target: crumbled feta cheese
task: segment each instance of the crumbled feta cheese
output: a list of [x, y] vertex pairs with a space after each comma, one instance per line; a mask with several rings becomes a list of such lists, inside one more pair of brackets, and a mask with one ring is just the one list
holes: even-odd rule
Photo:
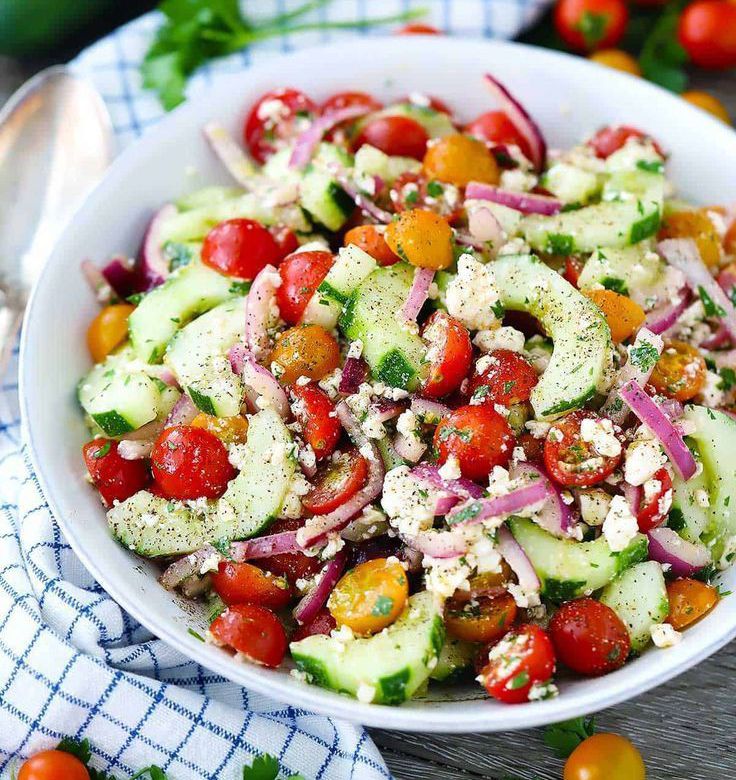
[[445, 463], [438, 470], [441, 478], [445, 480], [455, 480], [461, 478], [461, 471], [458, 458], [454, 455], [449, 455]]
[[709, 407], [718, 407], [723, 405], [725, 398], [725, 394], [722, 388], [722, 380], [718, 373], [711, 371], [706, 371], [705, 384], [696, 399], [699, 403]]
[[524, 590], [518, 583], [509, 582], [506, 586], [507, 590], [513, 597], [517, 607], [522, 608], [535, 607], [540, 604], [540, 596], [538, 590]]
[[629, 504], [624, 496], [618, 495], [612, 498], [609, 509], [603, 524], [603, 534], [613, 552], [619, 552], [625, 549], [638, 533], [638, 525], [636, 517], [632, 514]]
[[445, 559], [439, 559], [425, 556], [423, 560], [423, 565], [425, 569], [425, 580], [427, 589], [442, 598], [449, 598], [459, 589], [470, 590], [469, 579], [473, 569], [466, 557]]
[[668, 623], [659, 623], [651, 626], [650, 631], [653, 643], [659, 648], [665, 648], [672, 647], [678, 644], [682, 641], [682, 634], [674, 629], [672, 625]]
[[304, 376], [299, 376], [296, 381], [296, 385], [299, 386], [304, 386], [308, 385], [311, 381], [310, 377]]
[[530, 245], [522, 238], [518, 237], [510, 240], [501, 246], [498, 252], [499, 256], [507, 255], [528, 254], [531, 250]]
[[349, 358], [357, 359], [361, 357], [363, 350], [363, 343], [360, 339], [356, 339], [350, 343], [350, 345], [348, 349], [347, 356]]
[[495, 466], [492, 470], [489, 475], [488, 492], [490, 497], [493, 497], [505, 495], [511, 491], [513, 487], [511, 479], [508, 470], [501, 466]]
[[537, 179], [536, 175], [521, 168], [515, 168], [502, 171], [500, 183], [500, 187], [507, 190], [522, 192], [527, 192], [533, 189], [537, 184]]
[[611, 500], [611, 496], [603, 490], [594, 488], [589, 490], [581, 490], [578, 494], [578, 499], [583, 522], [589, 526], [594, 527], [602, 526], [610, 508]]
[[199, 575], [204, 575], [211, 571], [217, 571], [221, 558], [217, 551], [213, 551], [202, 563], [199, 570]]
[[385, 477], [381, 505], [390, 518], [391, 525], [402, 534], [414, 535], [433, 526], [436, 504], [439, 496], [438, 491], [416, 479], [411, 473], [408, 466], [399, 466], [389, 471]]
[[723, 553], [718, 563], [718, 569], [725, 570], [731, 566], [736, 556], [736, 535], [728, 537], [725, 541]]
[[397, 432], [410, 439], [415, 437], [419, 438], [419, 422], [417, 417], [411, 409], [407, 409], [399, 415], [396, 425]]
[[375, 699], [376, 689], [374, 686], [361, 682], [358, 687], [356, 694], [356, 698], [363, 703], [371, 703]]
[[324, 390], [333, 401], [339, 396], [339, 386], [342, 376], [342, 370], [338, 368], [318, 382], [319, 387]]
[[291, 669], [289, 673], [291, 677], [302, 682], [309, 682], [307, 673], [299, 669], [293, 668], [295, 669]]
[[545, 682], [535, 682], [531, 687], [528, 694], [528, 701], [536, 701], [545, 700], [557, 697], [559, 694], [559, 690], [553, 682], [549, 681]]
[[542, 439], [546, 438], [552, 426], [548, 422], [530, 420], [525, 423], [525, 427], [535, 439]]
[[279, 516], [283, 518], [299, 518], [302, 513], [301, 497], [307, 494], [312, 487], [301, 472], [297, 471], [291, 481], [289, 488], [282, 505], [281, 511]]
[[345, 542], [339, 533], [335, 532], [328, 533], [328, 542], [322, 550], [321, 553], [321, 557], [324, 561], [335, 557], [336, 554], [345, 546]]
[[484, 353], [489, 353], [497, 349], [505, 349], [520, 353], [524, 351], [525, 341], [525, 337], [522, 332], [510, 326], [502, 326], [493, 330], [482, 330], [478, 332], [472, 342]]
[[625, 454], [624, 479], [630, 484], [636, 486], [642, 485], [648, 480], [661, 468], [666, 464], [667, 459], [658, 441], [653, 438], [639, 438], [639, 433], [636, 438], [627, 448]]
[[493, 310], [499, 299], [499, 294], [495, 282], [492, 266], [480, 263], [471, 254], [462, 254], [458, 261], [458, 273], [447, 287], [445, 299], [448, 313], [472, 330], [488, 330], [497, 326], [499, 322]]
[[250, 453], [250, 449], [244, 444], [231, 443], [228, 447], [228, 459], [230, 463], [236, 470], [241, 471], [246, 467]]
[[582, 440], [591, 444], [595, 452], [600, 455], [606, 457], [616, 457], [620, 455], [622, 448], [621, 444], [615, 434], [613, 424], [611, 420], [607, 418], [585, 418], [581, 421], [580, 430], [580, 435]]

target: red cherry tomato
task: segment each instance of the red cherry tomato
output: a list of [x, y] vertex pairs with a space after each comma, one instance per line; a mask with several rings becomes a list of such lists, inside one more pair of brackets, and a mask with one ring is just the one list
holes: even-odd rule
[[375, 147], [388, 155], [411, 157], [418, 160], [423, 160], [429, 138], [423, 127], [417, 122], [407, 117], [399, 116], [386, 116], [373, 119], [363, 127], [354, 144], [354, 152], [366, 143]]
[[359, 106], [364, 107], [372, 111], [378, 111], [384, 106], [371, 95], [360, 91], [347, 91], [337, 93], [331, 96], [320, 105], [320, 112], [325, 114], [348, 107]]
[[672, 504], [672, 490], [673, 484], [669, 472], [663, 467], [656, 472], [652, 479], [659, 485], [655, 492], [648, 496], [643, 492], [641, 503], [636, 513], [639, 529], [645, 533], [661, 525], [667, 517]]
[[451, 454], [457, 458], [463, 476], [478, 481], [484, 481], [495, 466], [507, 466], [515, 444], [515, 437], [506, 419], [490, 406], [464, 406], [455, 410], [442, 419], [435, 431], [433, 443], [438, 456], [439, 463], [443, 465]]
[[441, 99], [431, 95], [421, 93], [421, 100], [418, 98], [412, 101], [412, 96], [405, 96], [396, 101], [399, 103], [407, 103], [421, 107], [426, 107], [438, 112], [446, 114], [451, 118], [453, 117], [453, 110]]
[[517, 353], [507, 349], [498, 349], [489, 354], [490, 362], [481, 372], [474, 375], [470, 381], [468, 390], [472, 402], [479, 404], [500, 404], [508, 407], [529, 400], [530, 395], [538, 380], [537, 373], [525, 358]]
[[227, 449], [215, 435], [202, 428], [181, 425], [165, 429], [159, 436], [154, 446], [151, 457], [153, 476], [161, 492], [168, 498], [178, 499], [217, 498], [223, 494], [229, 481], [235, 477], [236, 471], [229, 461]]
[[578, 410], [554, 423], [548, 434], [544, 444], [544, 461], [548, 472], [559, 484], [567, 486], [589, 486], [600, 482], [612, 473], [622, 460], [622, 452], [615, 456], [599, 455], [593, 448], [592, 443], [584, 441], [580, 435], [582, 419], [600, 419], [593, 411]]
[[[282, 553], [262, 560], [259, 565], [264, 569], [276, 575], [285, 577], [293, 587], [299, 579], [309, 579], [318, 573], [324, 564], [317, 556], [308, 556], [300, 552], [293, 553]], [[269, 527], [269, 533], [274, 534], [289, 531], [295, 531], [302, 527], [304, 521], [299, 519], [279, 519]]]
[[248, 657], [251, 661], [269, 667], [278, 667], [283, 660], [287, 647], [287, 638], [283, 627], [277, 616], [267, 608], [251, 604], [237, 604], [229, 607], [211, 623], [210, 632], [219, 643], [230, 647]]
[[465, 127], [466, 133], [495, 145], [516, 145], [525, 156], [530, 159], [532, 155], [528, 142], [503, 111], [489, 111], [479, 116]]
[[304, 439], [312, 448], [317, 458], [321, 459], [333, 453], [340, 439], [342, 431], [342, 426], [335, 412], [335, 406], [327, 394], [317, 384], [312, 383], [305, 385], [295, 384], [291, 386], [291, 392], [295, 400], [292, 408], [295, 416], [301, 427]]
[[[439, 197], [430, 194], [431, 187], [428, 178], [422, 174], [406, 172], [400, 175], [394, 182], [390, 190], [390, 197], [396, 211], [401, 212], [413, 209], [419, 209], [431, 211], [445, 218], [449, 223], [454, 224], [462, 215], [462, 209], [460, 205], [448, 200], [440, 195]], [[440, 190], [444, 193], [444, 185], [432, 181], [433, 186], [439, 186]]]
[[368, 471], [368, 466], [366, 461], [357, 450], [351, 449], [326, 462], [316, 476], [313, 488], [303, 498], [302, 503], [306, 509], [314, 514], [325, 514], [332, 511], [352, 497], [364, 485]]
[[625, 663], [630, 651], [630, 637], [624, 624], [615, 612], [608, 606], [591, 598], [582, 598], [563, 604], [553, 617], [549, 625], [549, 635], [553, 643], [557, 659], [576, 672], [591, 676], [606, 674], [619, 668]]
[[229, 605], [241, 603], [250, 603], [277, 610], [287, 605], [292, 599], [292, 590], [286, 578], [276, 576], [249, 563], [223, 561], [218, 565], [218, 570], [211, 575], [213, 588], [224, 602]]
[[[629, 138], [634, 138], [643, 139], [648, 137], [647, 134], [635, 128], [628, 126], [610, 126], [601, 129], [588, 143], [590, 144], [599, 158], [606, 158], [623, 147]], [[659, 154], [663, 154], [661, 149], [657, 143], [653, 140], [653, 145]]]
[[220, 223], [211, 229], [204, 239], [201, 255], [204, 264], [226, 275], [251, 280], [268, 264], [277, 264], [283, 256], [279, 245], [271, 232], [256, 221], [247, 219], [232, 219]]
[[288, 324], [293, 325], [298, 323], [310, 299], [329, 271], [334, 261], [331, 253], [327, 251], [305, 251], [291, 254], [283, 260], [278, 269], [282, 282], [277, 289], [277, 302], [281, 316]]
[[565, 265], [564, 278], [574, 287], [578, 288], [580, 274], [581, 274], [585, 263], [575, 257], [570, 256], [566, 258]]
[[678, 37], [693, 63], [703, 68], [724, 69], [736, 67], [736, 4], [727, 0], [697, 0], [684, 9], [679, 21]]
[[106, 506], [111, 507], [114, 501], [123, 501], [132, 495], [148, 486], [151, 481], [151, 475], [147, 462], [143, 460], [126, 460], [119, 455], [117, 442], [106, 439], [96, 439], [83, 446], [83, 456], [89, 473]]
[[300, 91], [292, 88], [282, 88], [264, 94], [252, 108], [247, 117], [244, 127], [244, 141], [252, 157], [261, 164], [282, 145], [298, 133], [296, 118], [301, 115], [315, 114], [317, 108], [313, 101]]
[[337, 625], [335, 619], [327, 608], [323, 607], [312, 620], [311, 622], [304, 625], [298, 626], [290, 640], [294, 642], [299, 641], [310, 636], [319, 635], [328, 635]]
[[556, 29], [561, 38], [573, 49], [579, 51], [589, 51], [614, 47], [622, 38], [628, 22], [628, 10], [624, 0], [557, 0], [554, 12], [554, 20]]
[[431, 25], [420, 23], [408, 23], [396, 31], [396, 34], [403, 35], [439, 35], [443, 34], [441, 30]]
[[525, 624], [511, 630], [495, 645], [489, 651], [487, 664], [481, 672], [482, 683], [490, 696], [504, 703], [520, 703], [528, 700], [532, 686], [544, 684], [550, 680], [555, 670], [555, 657], [553, 645], [545, 631], [537, 625]]
[[524, 451], [527, 460], [537, 464], [541, 464], [543, 460], [543, 440], [535, 438], [531, 433], [522, 433], [518, 438], [518, 444]]
[[472, 361], [472, 347], [468, 330], [460, 322], [443, 311], [436, 311], [431, 315], [423, 326], [422, 337], [429, 345], [427, 356], [430, 361], [429, 372], [421, 393], [429, 398], [439, 398], [457, 390], [470, 369]]
[[288, 227], [281, 225], [277, 225], [269, 228], [270, 231], [279, 248], [279, 253], [281, 258], [285, 258], [297, 249], [299, 244], [296, 234]]
[[60, 750], [46, 750], [28, 758], [21, 767], [17, 776], [17, 780], [89, 780], [89, 773], [81, 761], [72, 755]]

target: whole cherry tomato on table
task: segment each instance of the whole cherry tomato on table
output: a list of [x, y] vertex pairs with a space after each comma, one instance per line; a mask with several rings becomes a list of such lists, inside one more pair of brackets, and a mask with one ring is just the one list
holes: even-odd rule
[[204, 264], [224, 274], [242, 279], [251, 280], [268, 264], [276, 265], [283, 256], [281, 248], [271, 232], [257, 221], [248, 219], [231, 219], [220, 223], [211, 229], [204, 239], [201, 255]]
[[697, 0], [685, 8], [680, 17], [678, 29], [678, 39], [694, 64], [704, 68], [725, 69], [736, 67], [736, 4], [727, 0]]
[[148, 463], [144, 460], [125, 460], [118, 452], [118, 443], [112, 440], [99, 438], [87, 443], [83, 448], [83, 456], [89, 473], [106, 506], [111, 507], [115, 501], [123, 501], [148, 486], [151, 481], [151, 475]]
[[17, 776], [17, 780], [89, 780], [89, 773], [81, 761], [74, 756], [61, 750], [46, 750], [28, 758], [21, 767]]
[[368, 465], [365, 459], [357, 450], [350, 449], [329, 460], [321, 467], [313, 481], [313, 488], [303, 497], [302, 502], [305, 508], [314, 514], [326, 514], [332, 511], [347, 501], [362, 488], [366, 480], [368, 472]]
[[579, 51], [589, 51], [614, 47], [622, 39], [628, 20], [628, 10], [624, 0], [557, 0], [554, 12], [554, 20], [556, 29], [561, 38], [573, 49]]
[[509, 118], [507, 114], [501, 111], [490, 111], [480, 115], [466, 126], [464, 131], [468, 134], [494, 145], [516, 145], [527, 159], [531, 159], [532, 154], [527, 140]]
[[696, 622], [710, 612], [720, 599], [717, 589], [698, 580], [687, 578], [681, 578], [668, 583], [667, 588], [670, 610], [666, 621], [679, 631]]
[[267, 608], [252, 604], [237, 604], [230, 606], [210, 624], [210, 633], [219, 643], [245, 655], [250, 661], [269, 667], [278, 667], [283, 660], [287, 649], [287, 638], [283, 627], [277, 616]]
[[422, 339], [429, 344], [427, 359], [430, 363], [429, 373], [421, 391], [422, 395], [432, 398], [440, 398], [457, 390], [469, 372], [472, 363], [473, 351], [469, 333], [463, 324], [442, 310], [432, 313], [423, 326]]
[[374, 258], [380, 266], [391, 266], [401, 259], [392, 251], [386, 242], [383, 232], [374, 225], [359, 225], [347, 231], [343, 240], [344, 247], [352, 244], [358, 247]]
[[297, 252], [291, 254], [282, 261], [278, 268], [281, 279], [281, 283], [276, 292], [276, 298], [281, 318], [291, 325], [297, 324], [301, 318], [310, 300], [333, 265], [334, 259], [330, 252], [317, 250]]
[[300, 116], [308, 116], [317, 112], [317, 107], [313, 101], [298, 89], [282, 88], [264, 94], [252, 108], [246, 119], [243, 132], [244, 142], [251, 155], [257, 162], [262, 164], [283, 145], [300, 132], [298, 121]]
[[117, 347], [128, 338], [128, 319], [135, 307], [130, 304], [113, 304], [103, 308], [91, 322], [87, 332], [87, 343], [90, 354], [94, 362], [101, 362]]
[[468, 389], [472, 404], [498, 404], [508, 407], [529, 400], [532, 391], [538, 381], [537, 373], [525, 358], [518, 353], [505, 349], [496, 349], [488, 355], [487, 365], [471, 378]]
[[386, 116], [373, 119], [363, 127], [354, 143], [354, 151], [358, 150], [363, 144], [368, 144], [377, 148], [388, 155], [410, 157], [421, 160], [424, 156], [429, 138], [422, 125], [410, 118], [402, 116]]
[[322, 459], [333, 453], [340, 439], [342, 432], [342, 426], [335, 412], [335, 406], [327, 394], [317, 384], [311, 383], [306, 385], [294, 384], [290, 390], [295, 402], [292, 406], [295, 417], [301, 428], [304, 439], [311, 447], [318, 459]]
[[277, 610], [285, 606], [291, 601], [293, 594], [288, 581], [283, 577], [278, 577], [252, 564], [243, 562], [221, 561], [218, 570], [211, 575], [213, 588], [226, 604], [250, 603]]
[[614, 734], [602, 733], [590, 737], [582, 742], [572, 753], [565, 764], [563, 780], [646, 780], [646, 769], [640, 753], [628, 739]]

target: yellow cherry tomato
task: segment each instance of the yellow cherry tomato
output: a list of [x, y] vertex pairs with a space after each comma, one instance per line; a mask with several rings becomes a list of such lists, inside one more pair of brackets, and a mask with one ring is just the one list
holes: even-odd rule
[[332, 372], [340, 363], [340, 351], [336, 339], [319, 325], [301, 325], [289, 329], [278, 335], [271, 357], [271, 362], [276, 364], [275, 374], [284, 385], [293, 384], [302, 375], [318, 381]]
[[666, 343], [663, 351], [650, 377], [649, 381], [658, 393], [683, 402], [691, 399], [701, 391], [705, 384], [707, 369], [704, 358], [698, 349], [684, 342], [678, 341], [671, 341]]
[[670, 238], [690, 238], [695, 241], [703, 261], [708, 267], [714, 267], [720, 265], [722, 254], [721, 239], [706, 209], [699, 209], [674, 212], [666, 216], [659, 231], [658, 236], [660, 240]]
[[129, 304], [113, 304], [103, 308], [91, 322], [87, 332], [87, 343], [90, 354], [95, 362], [99, 362], [105, 359], [114, 349], [125, 341], [128, 335], [128, 318], [135, 307]]
[[641, 70], [636, 59], [628, 53], [622, 50], [616, 49], [604, 49], [590, 54], [590, 60], [614, 69], [629, 73], [636, 76], [641, 76]]
[[635, 746], [626, 738], [615, 734], [603, 733], [590, 737], [582, 742], [573, 752], [567, 760], [564, 769], [563, 780], [646, 780], [646, 769], [641, 755]]
[[718, 591], [713, 587], [697, 580], [689, 578], [683, 578], [668, 583], [667, 588], [670, 609], [667, 621], [678, 631], [694, 623], [711, 611], [719, 600]]
[[453, 263], [452, 229], [442, 217], [430, 211], [418, 209], [400, 212], [396, 219], [387, 226], [385, 234], [386, 241], [391, 250], [402, 259], [417, 267], [439, 270], [449, 267]]
[[631, 337], [645, 321], [645, 314], [643, 310], [638, 304], [628, 297], [611, 290], [604, 289], [600, 290], [586, 290], [586, 296], [591, 300], [602, 310], [611, 331], [611, 336], [614, 343], [620, 343]]
[[357, 634], [368, 635], [376, 633], [394, 622], [404, 610], [408, 597], [408, 581], [403, 566], [395, 559], [377, 558], [358, 565], [342, 577], [331, 594], [328, 603], [328, 608], [338, 625], [346, 625]]
[[692, 104], [716, 117], [727, 124], [731, 124], [731, 119], [727, 110], [723, 103], [717, 98], [711, 94], [703, 91], [693, 90], [682, 93], [681, 97]]
[[423, 160], [423, 169], [428, 178], [450, 183], [462, 187], [473, 181], [495, 184], [500, 180], [500, 173], [498, 164], [486, 145], [477, 139], [459, 133], [446, 136], [429, 144]]
[[240, 415], [229, 417], [217, 417], [209, 415], [205, 413], [199, 413], [190, 424], [191, 426], [204, 429], [211, 433], [221, 440], [224, 444], [244, 444], [247, 438], [248, 424], [247, 419]]

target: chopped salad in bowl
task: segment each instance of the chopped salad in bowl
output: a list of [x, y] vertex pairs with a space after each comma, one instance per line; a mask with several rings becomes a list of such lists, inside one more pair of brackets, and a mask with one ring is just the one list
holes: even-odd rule
[[736, 323], [736, 222], [728, 207], [701, 208], [679, 201], [666, 175], [666, 152], [634, 126], [609, 126], [569, 150], [547, 150], [542, 133], [521, 104], [493, 76], [484, 77], [497, 107], [466, 123], [438, 98], [418, 93], [386, 106], [362, 91], [338, 93], [320, 105], [295, 88], [274, 89], [249, 107], [240, 143], [216, 123], [205, 126], [205, 139], [232, 177], [234, 185], [206, 187], [160, 207], [142, 237], [138, 258], [113, 257], [101, 270], [86, 261], [82, 267], [103, 306], [86, 334], [94, 365], [77, 390], [92, 437], [82, 451], [90, 480], [100, 493], [113, 537], [138, 555], [161, 562], [161, 586], [209, 606], [211, 621], [205, 640], [234, 652], [237, 659], [272, 667], [292, 663], [294, 676], [367, 702], [399, 704], [433, 685], [475, 676], [491, 697], [511, 704], [556, 696], [555, 675], [564, 670], [587, 677], [613, 672], [651, 644], [662, 649], [682, 641], [684, 629], [715, 607], [720, 597], [710, 580], [736, 554], [736, 519], [729, 501], [735, 483]]

